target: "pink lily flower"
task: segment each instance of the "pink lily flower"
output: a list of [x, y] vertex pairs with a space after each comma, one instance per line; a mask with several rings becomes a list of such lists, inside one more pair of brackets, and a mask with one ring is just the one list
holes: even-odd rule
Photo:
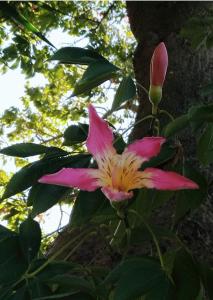
[[113, 144], [113, 132], [106, 121], [99, 117], [94, 107], [90, 104], [89, 109], [89, 118], [90, 124], [88, 137], [86, 143], [88, 151], [93, 155], [98, 165], [98, 169], [88, 168], [64, 168], [57, 173], [43, 176], [39, 180], [40, 183], [52, 184], [78, 188], [87, 191], [93, 191], [100, 188], [106, 197], [111, 201], [119, 201], [132, 198], [134, 189], [147, 188], [155, 188], [161, 190], [198, 189], [198, 185], [192, 181], [174, 172], [169, 172], [154, 168], [148, 168], [143, 171], [138, 170], [142, 163], [159, 154], [162, 145], [166, 139], [162, 137], [148, 137], [138, 140], [127, 146], [122, 154], [117, 154]]

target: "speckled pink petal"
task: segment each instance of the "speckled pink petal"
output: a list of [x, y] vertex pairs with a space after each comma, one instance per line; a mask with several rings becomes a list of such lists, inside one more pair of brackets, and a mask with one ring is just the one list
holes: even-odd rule
[[142, 181], [145, 187], [150, 188], [154, 188], [160, 190], [173, 190], [192, 189], [198, 189], [199, 187], [196, 183], [189, 179], [175, 172], [168, 171], [164, 171], [159, 169], [153, 168], [148, 168], [143, 171], [144, 177]]
[[39, 181], [41, 183], [51, 184], [78, 188], [82, 190], [88, 191], [92, 191], [96, 190], [100, 186], [96, 177], [97, 170], [93, 169], [75, 168], [77, 169], [71, 168], [64, 168], [57, 173], [46, 175], [40, 178]]
[[132, 198], [133, 197], [133, 193], [132, 191], [130, 192], [119, 191], [115, 189], [108, 187], [104, 187], [101, 189], [105, 196], [111, 201], [120, 201]]
[[153, 157], [158, 155], [161, 149], [162, 144], [166, 141], [165, 138], [161, 137], [146, 137], [144, 138], [136, 141], [129, 145], [125, 150], [125, 152], [132, 152], [136, 154], [137, 156], [141, 157], [143, 161], [146, 161]]
[[95, 156], [100, 155], [109, 149], [114, 149], [113, 146], [113, 133], [109, 126], [107, 122], [100, 117], [98, 115], [94, 107], [90, 104], [89, 107], [89, 121], [90, 123], [89, 128], [89, 132], [88, 137], [86, 143], [88, 150], [91, 154]]

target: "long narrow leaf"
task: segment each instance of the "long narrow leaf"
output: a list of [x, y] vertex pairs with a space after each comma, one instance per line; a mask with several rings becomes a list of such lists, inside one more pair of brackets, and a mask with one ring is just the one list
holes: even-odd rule
[[0, 10], [3, 17], [12, 21], [21, 26], [28, 31], [32, 32], [34, 34], [45, 42], [51, 46], [55, 48], [55, 47], [39, 30], [31, 23], [21, 14], [12, 6], [5, 1], [1, 1], [0, 4]]

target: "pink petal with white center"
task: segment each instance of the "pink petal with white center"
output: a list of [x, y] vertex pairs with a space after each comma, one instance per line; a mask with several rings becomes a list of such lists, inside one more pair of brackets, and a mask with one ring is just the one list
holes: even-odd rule
[[88, 150], [91, 154], [95, 156], [103, 154], [105, 152], [110, 149], [110, 150], [114, 150], [113, 145], [113, 133], [109, 126], [107, 122], [100, 117], [98, 115], [94, 107], [90, 104], [89, 107], [89, 121], [90, 123], [89, 128], [89, 132], [88, 137], [86, 143]]
[[63, 169], [56, 173], [43, 176], [38, 181], [41, 183], [51, 184], [78, 188], [82, 190], [88, 191], [92, 191], [96, 190], [100, 186], [97, 179], [96, 178], [97, 171], [96, 169], [76, 168], [77, 169], [71, 168], [63, 168]]
[[143, 171], [144, 176], [143, 174], [144, 179], [142, 179], [142, 182], [145, 187], [150, 188], [154, 188], [160, 190], [173, 190], [192, 189], [198, 189], [199, 187], [196, 183], [189, 179], [175, 172], [168, 171], [164, 171], [159, 169], [153, 168], [148, 168]]
[[104, 187], [101, 189], [105, 196], [111, 201], [120, 201], [132, 198], [133, 197], [133, 193], [132, 191], [130, 192], [119, 191], [115, 189], [108, 187]]
[[166, 141], [165, 138], [161, 137], [146, 137], [144, 138], [136, 141], [129, 145], [125, 150], [125, 152], [130, 152], [134, 153], [138, 156], [141, 157], [143, 162], [146, 161], [147, 161], [151, 158], [158, 155], [161, 149], [162, 144]]

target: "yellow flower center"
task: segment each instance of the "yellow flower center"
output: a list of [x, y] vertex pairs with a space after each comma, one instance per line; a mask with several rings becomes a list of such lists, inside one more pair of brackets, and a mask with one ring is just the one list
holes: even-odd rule
[[137, 156], [133, 153], [127, 151], [120, 155], [111, 150], [106, 152], [106, 153], [101, 155], [101, 156], [96, 158], [97, 163], [99, 168], [98, 173], [98, 178], [102, 187], [109, 187], [116, 190], [120, 191], [127, 192], [132, 189], [137, 188], [140, 183], [141, 177], [141, 172], [137, 171], [141, 165], [143, 161], [143, 159]]

